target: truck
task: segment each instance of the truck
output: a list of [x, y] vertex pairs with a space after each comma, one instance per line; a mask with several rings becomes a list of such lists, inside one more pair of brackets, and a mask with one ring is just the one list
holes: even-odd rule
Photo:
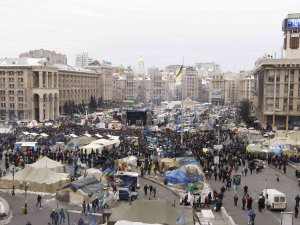
[[265, 203], [266, 207], [270, 209], [271, 210], [285, 210], [287, 207], [286, 195], [283, 193], [275, 189], [264, 189], [262, 193], [262, 194], [265, 198]]

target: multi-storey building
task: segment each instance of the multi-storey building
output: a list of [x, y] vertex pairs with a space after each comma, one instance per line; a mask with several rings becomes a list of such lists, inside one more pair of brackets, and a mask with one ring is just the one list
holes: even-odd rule
[[194, 68], [192, 67], [187, 67], [184, 69], [184, 73], [181, 76], [182, 94], [183, 99], [189, 98], [193, 100], [198, 101], [198, 81], [197, 83], [198, 78], [197, 74]]
[[87, 66], [94, 61], [93, 60], [93, 59], [89, 57], [87, 52], [82, 52], [84, 53], [77, 54], [76, 57], [75, 65], [79, 67], [83, 67]]
[[255, 81], [254, 82], [253, 104], [256, 116], [263, 122], [265, 126], [271, 126], [286, 129], [300, 126], [300, 50], [299, 45], [300, 37], [300, 14], [288, 14], [286, 19], [283, 20], [284, 43], [285, 58], [278, 59], [270, 57], [267, 57], [257, 60], [256, 65], [253, 71]]
[[253, 100], [253, 94], [254, 76], [249, 72], [251, 71], [243, 71], [241, 72], [240, 72], [238, 81], [239, 85], [238, 90], [238, 100], [240, 101], [245, 100], [249, 100], [251, 103]]
[[29, 52], [21, 53], [19, 56], [19, 58], [24, 58], [22, 57], [31, 58], [43, 58], [48, 59], [49, 62], [53, 64], [67, 64], [67, 59], [66, 55], [58, 53], [54, 52], [56, 51], [52, 51], [41, 49], [37, 50], [30, 50]]
[[30, 120], [34, 119], [40, 121], [52, 120], [58, 118], [60, 109], [66, 101], [71, 100], [77, 103], [88, 102], [91, 95], [97, 96], [97, 85], [98, 74], [92, 71], [60, 64], [52, 64], [45, 59], [19, 58], [6, 58], [0, 60], [0, 120]]

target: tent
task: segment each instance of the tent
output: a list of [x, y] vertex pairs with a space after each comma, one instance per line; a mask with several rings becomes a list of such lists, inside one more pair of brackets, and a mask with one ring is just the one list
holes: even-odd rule
[[281, 155], [282, 153], [282, 149], [277, 145], [273, 145], [269, 146], [269, 149], [277, 155]]
[[183, 211], [185, 215], [185, 224], [190, 225], [194, 224], [193, 217], [193, 209], [185, 207], [178, 205], [180, 206], [173, 207], [171, 203], [166, 200], [155, 200], [139, 199], [135, 201], [131, 205], [124, 203], [118, 207], [112, 208], [112, 213], [108, 221], [108, 225], [116, 224], [117, 221], [121, 221], [125, 220], [126, 221], [138, 222], [154, 224], [175, 224], [178, 217]]
[[101, 180], [102, 172], [98, 169], [92, 168], [88, 168], [90, 169], [86, 169], [86, 171], [85, 171], [88, 177], [93, 176], [98, 180], [100, 181]]
[[136, 222], [121, 220], [122, 221], [118, 221], [114, 224], [117, 225], [163, 225], [161, 224], [154, 224], [150, 223], [152, 224], [148, 223]]
[[38, 126], [38, 124], [36, 120], [32, 120], [26, 127], [31, 128]]
[[37, 168], [28, 166], [23, 169], [15, 173], [14, 178], [14, 182], [13, 181], [13, 177], [11, 173], [4, 177], [0, 178], [0, 189], [8, 189], [12, 188], [13, 184], [14, 184], [16, 189], [24, 189], [24, 185], [26, 181], [28, 186], [28, 190], [38, 192], [46, 192], [53, 193], [61, 186], [69, 182], [69, 174], [63, 173], [57, 173], [53, 171], [48, 168]]
[[130, 156], [120, 159], [118, 159], [118, 166], [120, 166], [124, 163], [128, 165], [126, 166], [136, 167], [137, 165], [137, 158], [134, 156]]
[[164, 168], [167, 169], [175, 167], [179, 167], [180, 165], [178, 161], [176, 161], [176, 159], [167, 158], [163, 158], [161, 159], [160, 160], [160, 166], [164, 165]]
[[48, 137], [50, 135], [44, 134], [46, 133], [41, 133], [40, 136], [44, 137]]
[[119, 137], [115, 136], [110, 136], [109, 139], [102, 138], [92, 142], [94, 144], [103, 145], [101, 146], [111, 148], [115, 145], [117, 148], [120, 144], [120, 142]]
[[79, 148], [85, 151], [86, 150], [89, 155], [92, 151], [93, 149], [95, 153], [97, 149], [99, 153], [101, 153], [103, 149], [103, 146], [99, 144], [93, 143], [91, 143], [89, 144], [81, 147]]
[[55, 172], [60, 173], [64, 173], [65, 171], [64, 165], [59, 162], [52, 160], [45, 156], [44, 157], [32, 164], [27, 165], [34, 168], [47, 168]]

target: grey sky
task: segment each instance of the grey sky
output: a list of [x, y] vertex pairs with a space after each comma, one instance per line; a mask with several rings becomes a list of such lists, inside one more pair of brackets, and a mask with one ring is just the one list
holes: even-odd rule
[[76, 53], [86, 51], [94, 58], [111, 61], [115, 65], [135, 65], [140, 54], [144, 55], [146, 67], [155, 65], [162, 68], [170, 64], [181, 64], [183, 55], [185, 58], [185, 65], [197, 63], [214, 61], [220, 63], [223, 70], [238, 71], [242, 69], [251, 69], [256, 59], [266, 53], [277, 52], [279, 56], [282, 42], [281, 22], [288, 13], [295, 12], [300, 12], [300, 4], [298, 0], [212, 0], [206, 1], [198, 0], [78, 0], [0, 0], [0, 57], [17, 57], [19, 53], [34, 49], [44, 48], [67, 54], [70, 65], [74, 63]]

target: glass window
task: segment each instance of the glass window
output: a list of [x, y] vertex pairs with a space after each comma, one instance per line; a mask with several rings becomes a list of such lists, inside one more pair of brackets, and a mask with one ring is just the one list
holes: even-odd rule
[[280, 197], [280, 202], [285, 202], [285, 197]]
[[267, 70], [267, 76], [268, 82], [274, 82], [274, 70]]
[[274, 197], [274, 202], [279, 202], [279, 197]]

